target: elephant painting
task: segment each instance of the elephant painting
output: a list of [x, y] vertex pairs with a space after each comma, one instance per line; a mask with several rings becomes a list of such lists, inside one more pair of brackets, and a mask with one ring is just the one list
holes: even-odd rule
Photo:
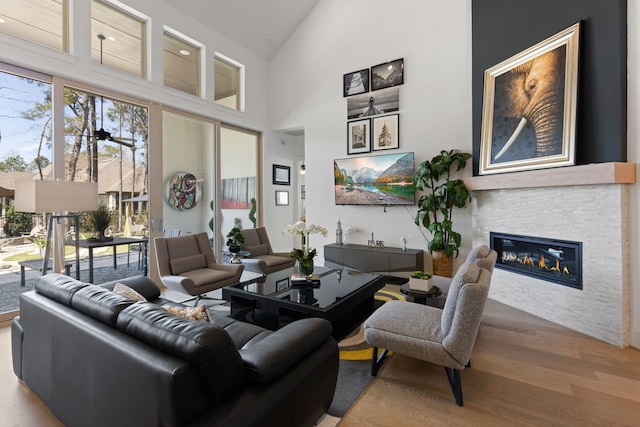
[[563, 146], [563, 124], [565, 93], [566, 46], [563, 45], [518, 66], [496, 77], [491, 152], [492, 162], [501, 162], [544, 157], [561, 154]]

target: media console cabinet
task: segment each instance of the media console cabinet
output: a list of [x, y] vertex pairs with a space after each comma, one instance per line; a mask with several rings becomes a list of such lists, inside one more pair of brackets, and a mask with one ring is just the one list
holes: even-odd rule
[[371, 246], [350, 244], [342, 245], [335, 244], [329, 244], [324, 246], [324, 251], [325, 265], [330, 266], [344, 266], [364, 272], [375, 272], [388, 275], [393, 276], [392, 272], [423, 270], [424, 257], [423, 250], [413, 249], [408, 249], [404, 250], [400, 248], [390, 247], [375, 247]]

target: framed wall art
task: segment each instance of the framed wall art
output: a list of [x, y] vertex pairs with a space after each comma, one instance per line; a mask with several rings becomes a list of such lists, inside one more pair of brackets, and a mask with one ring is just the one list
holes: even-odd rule
[[392, 115], [376, 117], [372, 119], [372, 149], [375, 151], [382, 150], [395, 149], [399, 148], [399, 114], [394, 114]]
[[370, 119], [363, 119], [361, 120], [352, 121], [347, 123], [348, 143], [347, 154], [353, 154], [366, 153], [371, 151], [370, 127], [371, 123]]
[[374, 91], [395, 86], [402, 85], [404, 82], [404, 68], [403, 59], [399, 59], [385, 63], [380, 64], [371, 68], [371, 90]]
[[289, 192], [287, 191], [277, 191], [275, 192], [276, 206], [288, 206], [289, 204]]
[[347, 112], [348, 120], [392, 113], [399, 110], [399, 88], [389, 88], [374, 93], [370, 93], [354, 96], [347, 98]]
[[177, 172], [167, 177], [164, 186], [164, 195], [165, 199], [170, 206], [177, 210], [187, 210], [196, 206], [202, 195], [202, 183], [193, 174], [185, 172]]
[[364, 93], [369, 92], [369, 69], [362, 70], [346, 74], [343, 77], [343, 96], [345, 97]]
[[580, 22], [485, 71], [479, 173], [488, 174], [575, 165], [575, 146]]
[[290, 185], [290, 167], [286, 166], [273, 164], [273, 184], [278, 185]]

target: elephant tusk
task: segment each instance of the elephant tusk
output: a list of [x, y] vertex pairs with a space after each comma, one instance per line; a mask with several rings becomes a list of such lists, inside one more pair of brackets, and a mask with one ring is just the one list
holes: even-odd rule
[[515, 141], [526, 125], [527, 123], [527, 119], [523, 117], [518, 125], [516, 129], [510, 138], [505, 144], [498, 154], [494, 157], [494, 160], [498, 160], [509, 148]]

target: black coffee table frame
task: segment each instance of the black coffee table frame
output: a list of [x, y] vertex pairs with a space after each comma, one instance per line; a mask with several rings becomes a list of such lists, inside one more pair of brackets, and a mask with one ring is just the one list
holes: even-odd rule
[[222, 298], [231, 302], [231, 316], [237, 319], [254, 323], [269, 329], [275, 330], [291, 322], [302, 318], [317, 317], [329, 320], [333, 327], [333, 336], [337, 339], [343, 338], [364, 320], [376, 307], [374, 294], [386, 284], [383, 276], [349, 270], [349, 275], [345, 274], [343, 280], [348, 280], [350, 276], [355, 276], [364, 283], [346, 294], [335, 298], [335, 301], [322, 307], [314, 303], [314, 291], [320, 292], [324, 282], [327, 288], [341, 289], [340, 282], [335, 277], [341, 269], [321, 268], [315, 269], [320, 271], [320, 285], [307, 287], [293, 286], [286, 280], [293, 273], [294, 269], [288, 269], [268, 275], [264, 282], [244, 283], [229, 286], [222, 289]]

